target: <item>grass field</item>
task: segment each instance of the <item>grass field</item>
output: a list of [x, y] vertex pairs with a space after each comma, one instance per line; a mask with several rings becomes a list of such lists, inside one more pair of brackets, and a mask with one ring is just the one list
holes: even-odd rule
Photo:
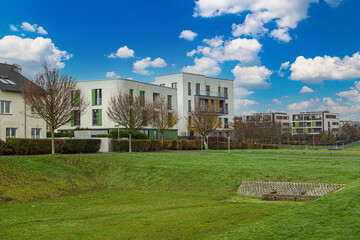
[[[112, 155], [76, 155], [0, 157], [0, 239], [357, 239], [360, 234], [360, 159], [313, 158], [264, 156], [183, 154], [179, 153], [140, 153]], [[342, 183], [348, 184], [344, 190], [330, 194], [312, 202], [303, 203], [291, 202], [264, 202], [255, 198], [238, 196], [234, 193], [242, 180]]]

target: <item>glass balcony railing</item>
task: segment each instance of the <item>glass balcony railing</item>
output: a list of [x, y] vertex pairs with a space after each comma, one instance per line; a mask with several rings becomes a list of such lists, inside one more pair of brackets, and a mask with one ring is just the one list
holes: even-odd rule
[[202, 91], [196, 91], [196, 95], [201, 96], [216, 97], [224, 98], [228, 98], [228, 95], [222, 92], [218, 92]]

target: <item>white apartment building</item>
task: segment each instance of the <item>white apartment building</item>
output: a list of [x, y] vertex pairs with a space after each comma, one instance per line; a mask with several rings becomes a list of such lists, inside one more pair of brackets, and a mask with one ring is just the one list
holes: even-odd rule
[[6, 140], [6, 138], [46, 138], [46, 124], [44, 120], [36, 117], [36, 115], [32, 114], [30, 108], [25, 106], [24, 100], [20, 92], [22, 87], [24, 87], [29, 80], [23, 76], [20, 66], [16, 65], [11, 65], [3, 63], [0, 63], [0, 140]]
[[180, 118], [178, 125], [178, 134], [181, 136], [189, 136], [194, 134], [188, 131], [187, 123], [188, 113], [201, 104], [212, 107], [218, 111], [219, 120], [221, 123], [221, 128], [212, 134], [215, 136], [222, 136], [223, 132], [229, 127], [230, 121], [233, 121], [234, 115], [234, 84], [233, 80], [222, 79], [218, 78], [207, 77], [203, 75], [187, 73], [178, 73], [174, 74], [156, 76], [153, 83], [161, 86], [173, 88], [177, 90], [177, 101], [178, 111]]
[[339, 126], [341, 127], [345, 125], [346, 124], [348, 124], [352, 126], [353, 125], [360, 125], [360, 122], [358, 121], [344, 120], [340, 120], [339, 122]]
[[325, 133], [329, 135], [337, 135], [339, 131], [339, 113], [331, 113], [328, 111], [322, 111], [318, 112], [302, 112], [298, 114], [292, 114], [292, 135], [304, 134], [315, 135], [320, 135], [320, 133]]
[[235, 116], [234, 120], [236, 121], [236, 120], [248, 123], [255, 123], [259, 122], [263, 123], [264, 122], [268, 122], [277, 123], [281, 125], [281, 128], [282, 132], [290, 132], [291, 128], [290, 115], [284, 112], [271, 112], [267, 113], [255, 113], [251, 115], [249, 115]]
[[[94, 133], [106, 133], [112, 130], [118, 129], [118, 123], [113, 122], [107, 115], [108, 104], [112, 96], [116, 94], [120, 91], [135, 96], [140, 96], [141, 99], [148, 102], [156, 104], [160, 99], [160, 97], [164, 97], [168, 103], [169, 108], [173, 109], [177, 109], [177, 92], [174, 88], [126, 79], [107, 79], [103, 80], [98, 80], [82, 81], [76, 82], [81, 95], [90, 104], [88, 108], [81, 116], [76, 114], [75, 113], [74, 118], [72, 121], [58, 129], [60, 131], [74, 130], [76, 128], [88, 128], [92, 130], [98, 130]], [[159, 138], [159, 134], [150, 126], [146, 126], [144, 130], [140, 130], [148, 135], [150, 139]], [[176, 139], [177, 137], [177, 126], [174, 127], [166, 136], [167, 138]], [[121, 125], [119, 128], [124, 129]]]

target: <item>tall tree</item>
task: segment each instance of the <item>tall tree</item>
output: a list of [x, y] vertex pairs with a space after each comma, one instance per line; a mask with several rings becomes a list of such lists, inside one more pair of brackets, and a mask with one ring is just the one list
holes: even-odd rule
[[189, 113], [187, 121], [188, 121], [188, 129], [191, 131], [197, 132], [201, 137], [203, 142], [205, 142], [206, 138], [209, 134], [213, 132], [219, 127], [219, 123], [217, 118], [217, 114], [214, 110], [214, 109], [209, 108], [205, 105], [201, 105], [197, 107], [194, 110]]
[[154, 103], [153, 108], [151, 120], [152, 126], [160, 132], [161, 136], [161, 140], [164, 141], [164, 138], [168, 130], [175, 126], [177, 124], [178, 120], [178, 112], [172, 108], [171, 102], [166, 101], [164, 97], [160, 97], [158, 102]]
[[109, 102], [107, 110], [107, 114], [110, 119], [115, 122], [119, 124], [124, 126], [127, 131], [129, 135], [129, 152], [132, 152], [132, 134], [148, 124], [149, 120], [151, 122], [152, 104], [148, 103], [138, 96], [134, 97], [128, 94], [123, 94], [120, 90], [112, 96]]
[[44, 64], [43, 67], [43, 72], [38, 73], [34, 82], [28, 82], [22, 90], [23, 97], [27, 106], [33, 108], [35, 116], [42, 118], [46, 123], [51, 133], [52, 151], [54, 155], [55, 151], [54, 131], [69, 122], [76, 115], [79, 117], [85, 110], [88, 105], [86, 101], [81, 95], [76, 83], [71, 76], [61, 74], [57, 68]]

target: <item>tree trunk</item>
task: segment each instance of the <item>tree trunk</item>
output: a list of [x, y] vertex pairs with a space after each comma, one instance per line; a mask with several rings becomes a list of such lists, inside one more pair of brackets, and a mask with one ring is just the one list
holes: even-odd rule
[[54, 134], [54, 130], [52, 130], [51, 133], [51, 147], [52, 151], [51, 149], [53, 155], [54, 153], [55, 155], [55, 143]]
[[132, 134], [129, 134], [129, 152], [132, 152]]

